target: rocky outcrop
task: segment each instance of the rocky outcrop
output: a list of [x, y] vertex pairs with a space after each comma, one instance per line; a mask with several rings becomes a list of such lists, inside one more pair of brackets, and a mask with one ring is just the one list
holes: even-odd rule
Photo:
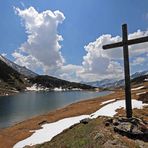
[[107, 126], [112, 126], [115, 132], [116, 132], [124, 136], [128, 136], [126, 137], [133, 139], [138, 139], [148, 142], [148, 127], [147, 122], [142, 120], [138, 118], [133, 118], [135, 117], [131, 118], [121, 117], [115, 117], [117, 118], [109, 119], [105, 122], [106, 127]]
[[148, 103], [148, 92], [143, 93], [145, 94], [140, 94], [138, 100], [142, 101], [144, 103]]

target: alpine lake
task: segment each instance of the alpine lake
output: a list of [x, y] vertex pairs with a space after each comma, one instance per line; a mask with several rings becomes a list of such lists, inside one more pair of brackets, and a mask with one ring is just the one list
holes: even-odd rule
[[4, 128], [8, 127], [25, 120], [29, 119], [29, 118], [43, 114], [45, 114], [49, 112], [63, 107], [72, 103], [79, 102], [77, 101], [85, 100], [101, 96], [104, 96], [109, 94], [113, 92], [109, 91], [104, 91], [100, 92], [90, 91], [53, 91], [49, 92], [25, 92], [19, 93], [15, 95], [11, 96], [0, 96], [0, 128]]

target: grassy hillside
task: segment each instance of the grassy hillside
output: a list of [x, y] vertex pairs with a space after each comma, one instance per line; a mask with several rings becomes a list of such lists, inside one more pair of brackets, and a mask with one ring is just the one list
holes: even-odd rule
[[[50, 142], [46, 142], [46, 143], [34, 146], [36, 148], [84, 148], [146, 148], [148, 147], [148, 137], [143, 137], [146, 141], [141, 140], [137, 139], [131, 139], [125, 136], [123, 136], [115, 132], [112, 126], [105, 126], [105, 123], [106, 121], [112, 119], [108, 117], [101, 117], [101, 116], [97, 118], [89, 121], [88, 124], [84, 124], [82, 123], [75, 125], [68, 129], [64, 131], [60, 134], [53, 138]], [[146, 123], [148, 120], [147, 116], [148, 108], [148, 107], [143, 108], [145, 109], [134, 109], [133, 112], [134, 117], [140, 118], [144, 120]], [[125, 116], [125, 112], [122, 111], [124, 110], [120, 110], [120, 116]]]
[[[40, 145], [36, 145], [35, 148], [81, 148], [138, 148], [142, 147], [144, 148], [148, 147], [148, 143], [144, 142], [145, 141], [139, 140], [129, 139], [128, 137], [122, 136], [117, 133], [115, 133], [112, 127], [113, 126], [105, 126], [105, 123], [109, 117], [99, 117], [99, 118], [89, 121], [88, 124], [85, 124], [81, 123], [74, 126], [55, 137], [50, 141]], [[142, 116], [143, 118], [146, 117], [146, 113], [148, 112], [148, 108], [145, 108], [143, 111], [139, 110], [134, 110], [134, 116], [138, 116], [136, 117]]]

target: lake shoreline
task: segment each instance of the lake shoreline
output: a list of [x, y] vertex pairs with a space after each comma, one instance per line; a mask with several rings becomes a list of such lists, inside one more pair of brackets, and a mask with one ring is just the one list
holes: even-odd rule
[[[64, 108], [69, 105], [85, 100], [93, 99], [94, 98], [108, 95], [114, 92], [115, 91], [98, 91], [78, 90], [68, 90], [66, 91], [52, 91], [48, 92], [38, 91], [37, 92], [33, 91], [28, 91], [17, 93], [16, 95], [4, 96], [0, 97], [1, 105], [2, 108], [0, 109], [1, 113], [0, 114], [1, 118], [0, 129], [3, 129], [8, 128], [14, 125], [29, 119], [34, 118], [41, 115], [46, 114], [52, 111], [58, 110]], [[11, 108], [11, 105], [12, 103], [12, 109], [11, 109], [10, 110], [10, 112], [7, 110], [6, 115], [4, 110], [7, 108], [4, 107], [3, 109], [3, 106], [7, 105]], [[45, 102], [47, 103], [40, 105], [44, 107], [39, 107], [37, 102], [36, 105], [31, 103], [34, 102], [34, 101], [38, 102], [41, 104], [40, 101]], [[29, 96], [33, 98], [33, 100], [33, 101], [30, 102], [29, 106], [33, 106], [31, 108], [29, 107], [28, 106], [28, 101], [30, 101], [30, 98], [28, 98]], [[55, 104], [58, 100], [62, 103], [58, 104], [58, 103], [55, 105]], [[20, 116], [21, 114], [20, 115], [21, 111], [23, 113], [22, 115], [26, 114], [24, 115], [26, 116]], [[51, 100], [51, 98], [56, 101], [48, 101], [46, 100]], [[49, 105], [53, 103], [55, 106]], [[44, 101], [42, 101], [43, 98], [41, 97], [44, 97]], [[7, 116], [8, 112], [10, 114], [10, 117], [8, 114]], [[16, 105], [14, 104], [17, 102], [18, 102]], [[45, 104], [50, 104], [48, 105], [43, 105]], [[12, 113], [13, 115], [12, 117], [11, 115]], [[11, 119], [10, 121], [7, 119]], [[35, 98], [37, 99], [34, 100], [34, 98]], [[49, 98], [47, 97], [48, 95], [49, 97]], [[25, 100], [25, 102], [22, 101]], [[37, 106], [37, 108], [34, 107]], [[12, 110], [14, 108], [14, 111]], [[41, 95], [44, 94], [43, 96]], [[3, 118], [4, 115], [4, 120]], [[21, 97], [21, 101], [20, 99]], [[9, 101], [9, 105], [8, 103]], [[26, 103], [27, 101], [27, 105]], [[17, 109], [18, 107], [18, 111]], [[29, 113], [28, 111], [29, 109]], [[13, 119], [14, 117], [14, 121]]]
[[81, 115], [90, 114], [94, 112], [100, 108], [101, 106], [101, 102], [113, 99], [123, 99], [124, 97], [124, 92], [120, 90], [120, 91], [118, 90], [111, 94], [105, 96], [99, 97], [92, 99], [85, 100], [74, 103], [56, 110], [50, 112], [46, 114], [37, 116], [21, 122], [14, 125], [10, 127], [2, 129], [0, 129], [0, 141], [3, 141], [1, 142], [0, 143], [0, 147], [7, 147], [7, 148], [11, 147], [16, 143], [19, 141], [24, 139], [32, 135], [32, 131], [31, 133], [30, 130], [35, 130], [41, 128], [41, 125], [47, 123], [54, 122], [61, 119], [65, 118], [70, 117]]
[[6, 91], [0, 89], [0, 97], [3, 96], [1, 97], [5, 96], [9, 96], [16, 95], [21, 92], [17, 91], [9, 90], [4, 90]]
[[[8, 90], [4, 93], [3, 89], [2, 92], [0, 89], [0, 97], [7, 96], [11, 96], [19, 94], [23, 92], [59, 92], [59, 91], [54, 90], [50, 90], [46, 91], [45, 89], [45, 91], [41, 90], [43, 91], [29, 91], [31, 90], [18, 91]], [[88, 89], [76, 90], [70, 89], [72, 90], [61, 90], [60, 92], [65, 91], [63, 92], [70, 91], [90, 91], [94, 92], [92, 91], [96, 92], [109, 91], [111, 90], [94, 90], [96, 89], [92, 90], [94, 89]]]

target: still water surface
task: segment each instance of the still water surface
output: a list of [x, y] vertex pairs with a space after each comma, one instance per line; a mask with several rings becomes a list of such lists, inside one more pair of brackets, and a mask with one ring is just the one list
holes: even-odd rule
[[77, 102], [81, 100], [84, 100], [92, 98], [99, 96], [103, 96], [112, 93], [109, 91], [98, 92], [84, 91], [67, 91], [65, 92], [28, 92], [22, 93], [12, 96], [8, 96], [0, 97], [0, 128], [4, 128], [15, 124], [16, 123], [17, 123], [37, 115], [43, 114], [56, 109], [72, 103]]

